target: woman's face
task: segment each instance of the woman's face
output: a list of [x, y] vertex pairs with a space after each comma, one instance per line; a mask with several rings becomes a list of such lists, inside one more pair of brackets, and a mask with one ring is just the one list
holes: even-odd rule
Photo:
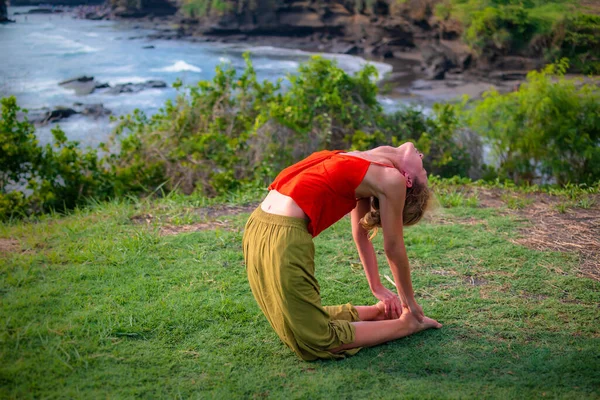
[[416, 179], [425, 184], [427, 183], [427, 173], [423, 166], [422, 157], [423, 159], [423, 154], [417, 150], [412, 142], [407, 142], [398, 147], [400, 154], [400, 164], [402, 167], [402, 172], [407, 179], [407, 186], [411, 187], [415, 179]]

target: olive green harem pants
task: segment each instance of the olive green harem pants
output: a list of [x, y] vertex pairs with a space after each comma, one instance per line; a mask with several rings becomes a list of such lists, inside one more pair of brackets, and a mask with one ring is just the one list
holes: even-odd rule
[[302, 219], [275, 215], [264, 212], [259, 206], [250, 217], [246, 225], [243, 240], [243, 248], [249, 282], [254, 296], [259, 306], [282, 341], [302, 359], [307, 360], [339, 358], [357, 353], [360, 348], [343, 351], [333, 354], [329, 350], [354, 341], [355, 330], [350, 321], [359, 321], [357, 310], [350, 304], [339, 306], [322, 307], [321, 302], [319, 285], [314, 275], [314, 256], [315, 252], [311, 234], [307, 230], [307, 222]]

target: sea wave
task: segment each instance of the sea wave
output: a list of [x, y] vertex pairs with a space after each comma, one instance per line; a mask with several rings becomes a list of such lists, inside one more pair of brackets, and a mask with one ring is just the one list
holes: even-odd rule
[[256, 65], [256, 69], [263, 70], [282, 70], [280, 69], [288, 70], [292, 69], [294, 70], [298, 68], [299, 67], [299, 63], [295, 61], [276, 61], [274, 62], [273, 62], [261, 65]]
[[202, 72], [202, 69], [196, 66], [189, 64], [182, 60], [177, 60], [174, 64], [161, 68], [156, 69], [152, 69], [152, 71], [157, 72], [182, 72], [186, 71], [193, 72], [198, 72], [196, 73]]
[[351, 55], [330, 53], [318, 53], [303, 51], [304, 50], [278, 48], [270, 46], [257, 46], [245, 49], [254, 55], [260, 55], [273, 57], [308, 58], [317, 55], [327, 59], [335, 60], [340, 68], [349, 73], [355, 73], [362, 69], [365, 65], [370, 64], [374, 66], [378, 72], [379, 79], [383, 78], [385, 74], [390, 72], [394, 69], [391, 65], [380, 62], [366, 60], [360, 57]]
[[37, 32], [29, 33], [29, 37], [35, 39], [39, 43], [45, 43], [61, 50], [66, 54], [88, 53], [95, 52], [99, 51], [100, 49], [90, 46], [68, 38], [60, 35], [45, 34]]

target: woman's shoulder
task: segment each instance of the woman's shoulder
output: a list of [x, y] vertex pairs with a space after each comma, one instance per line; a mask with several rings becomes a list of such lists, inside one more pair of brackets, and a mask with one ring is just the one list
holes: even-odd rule
[[383, 168], [376, 165], [372, 165], [365, 176], [365, 179], [369, 186], [373, 188], [373, 191], [381, 195], [393, 196], [394, 195], [405, 194], [407, 182], [403, 174], [397, 168]]
[[345, 152], [341, 154], [358, 158], [365, 160], [369, 162], [388, 167], [396, 169], [398, 168], [391, 155], [393, 154], [390, 146], [382, 146], [369, 150], [363, 151], [359, 151]]

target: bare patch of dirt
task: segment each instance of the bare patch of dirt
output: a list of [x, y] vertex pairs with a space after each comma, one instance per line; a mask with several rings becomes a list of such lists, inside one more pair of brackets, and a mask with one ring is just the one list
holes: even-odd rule
[[579, 253], [581, 259], [580, 270], [581, 274], [600, 281], [600, 208], [580, 209], [574, 208], [561, 213], [550, 207], [541, 206], [536, 204], [526, 209], [519, 210], [519, 214], [526, 218], [531, 222], [530, 226], [522, 230], [523, 237], [515, 240], [515, 242], [537, 250], [570, 251]]
[[474, 276], [468, 276], [462, 279], [467, 285], [476, 286], [480, 286], [485, 285], [489, 282], [488, 281], [480, 277]]
[[437, 275], [446, 276], [453, 276], [458, 274], [454, 271], [450, 270], [434, 270], [430, 271], [430, 272]]
[[463, 225], [470, 225], [487, 224], [487, 221], [470, 217], [469, 218], [465, 218], [449, 217], [442, 214], [434, 213], [424, 217], [424, 220], [432, 224], [441, 225], [452, 225], [456, 224]]
[[198, 214], [203, 221], [191, 224], [183, 225], [171, 224], [169, 216], [157, 216], [150, 213], [137, 215], [130, 218], [133, 223], [150, 225], [154, 223], [158, 224], [160, 235], [165, 236], [207, 230], [219, 229], [232, 230], [228, 220], [223, 217], [245, 213], [250, 213], [257, 207], [256, 203], [251, 205], [237, 206], [224, 205], [200, 208], [193, 210], [194, 214]]
[[5, 238], [0, 238], [0, 254], [7, 254], [11, 252], [17, 252], [21, 250], [20, 242], [18, 240]]
[[564, 213], [559, 212], [559, 205], [565, 203], [565, 198], [542, 193], [526, 194], [508, 193], [504, 191], [491, 189], [479, 191], [481, 207], [498, 207], [498, 201], [502, 206], [511, 201], [521, 208], [504, 208], [504, 212], [527, 219], [531, 223], [525, 228], [521, 229], [522, 238], [516, 239], [513, 242], [538, 250], [546, 250], [578, 253], [581, 259], [579, 272], [584, 276], [600, 281], [600, 195], [590, 195], [594, 205], [588, 209], [578, 208], [567, 208]]
[[529, 300], [542, 301], [548, 298], [548, 296], [540, 294], [534, 294], [526, 292], [522, 292], [520, 295], [520, 297], [524, 298]]
[[220, 221], [211, 221], [192, 224], [186, 225], [171, 225], [167, 224], [160, 227], [159, 231], [161, 236], [175, 235], [185, 233], [208, 230], [218, 229], [231, 230], [227, 220], [222, 220]]
[[486, 208], [497, 208], [504, 207], [505, 203], [501, 199], [501, 191], [497, 190], [487, 189], [478, 189], [477, 192], [480, 206]]

